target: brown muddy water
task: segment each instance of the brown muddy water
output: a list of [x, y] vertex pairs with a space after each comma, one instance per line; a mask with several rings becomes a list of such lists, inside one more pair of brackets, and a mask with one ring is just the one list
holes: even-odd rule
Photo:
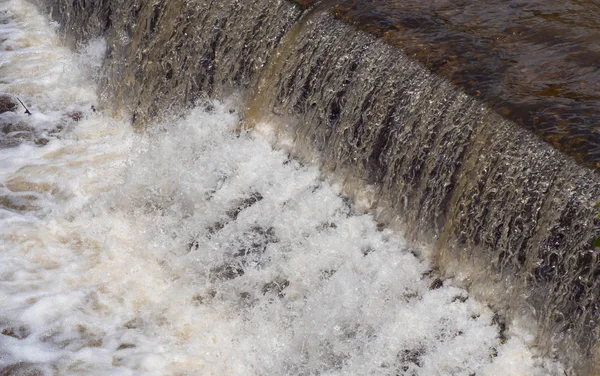
[[469, 93], [485, 100], [500, 114], [533, 131], [555, 147], [589, 166], [600, 168], [600, 2], [596, 0], [515, 0], [511, 1], [499, 0], [471, 1], [467, 0], [434, 0], [428, 1], [406, 0], [351, 0], [338, 3], [334, 10], [338, 17], [387, 40], [426, 65], [433, 72], [446, 77]]

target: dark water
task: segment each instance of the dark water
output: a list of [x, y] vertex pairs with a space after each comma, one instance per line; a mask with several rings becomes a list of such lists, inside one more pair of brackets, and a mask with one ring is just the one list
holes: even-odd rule
[[484, 99], [500, 114], [532, 130], [554, 146], [590, 166], [600, 167], [600, 26], [600, 2], [593, 0], [512, 0], [487, 0], [483, 1], [453, 0], [420, 1], [414, 0], [349, 0], [336, 7], [337, 16], [377, 35], [402, 48], [408, 55], [415, 57], [434, 72], [443, 75], [462, 87], [470, 94]]

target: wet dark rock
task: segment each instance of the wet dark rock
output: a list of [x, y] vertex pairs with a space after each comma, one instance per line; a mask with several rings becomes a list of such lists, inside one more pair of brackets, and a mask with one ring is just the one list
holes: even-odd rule
[[254, 226], [240, 236], [237, 240], [237, 244], [232, 247], [236, 251], [230, 255], [231, 259], [218, 266], [211, 269], [210, 274], [212, 281], [219, 280], [224, 281], [234, 279], [244, 275], [246, 268], [255, 268], [259, 267], [265, 263], [267, 259], [264, 254], [269, 244], [276, 243], [280, 240], [276, 236], [272, 227], [266, 228], [259, 226]]
[[37, 197], [30, 195], [19, 196], [13, 195], [4, 195], [0, 197], [0, 209], [2, 209], [19, 212], [32, 211], [39, 209], [39, 207], [33, 203], [37, 200]]
[[234, 208], [228, 211], [227, 214], [232, 220], [236, 220], [239, 214], [244, 210], [252, 206], [263, 199], [263, 197], [260, 193], [256, 192], [244, 199]]
[[259, 226], [255, 226], [243, 234], [242, 247], [233, 256], [237, 258], [253, 255], [258, 255], [263, 254], [269, 244], [276, 243], [280, 240], [275, 236], [275, 231], [273, 227], [265, 228]]
[[123, 359], [124, 358], [120, 357], [114, 356], [112, 362], [112, 366], [116, 367], [120, 367], [122, 365]]
[[16, 325], [18, 326], [8, 326], [3, 328], [0, 332], [3, 335], [15, 338], [20, 340], [23, 339], [27, 338], [30, 334], [30, 330], [26, 327], [21, 325]]
[[140, 327], [144, 325], [144, 321], [140, 318], [135, 318], [131, 320], [124, 324], [124, 327], [128, 329], [135, 329]]
[[19, 197], [27, 199], [33, 199], [34, 196], [29, 196], [29, 192], [34, 192], [45, 193], [55, 195], [59, 192], [59, 188], [55, 184], [49, 183], [29, 181], [21, 177], [15, 177], [6, 182], [6, 188], [15, 193], [23, 193]]
[[498, 326], [499, 334], [498, 332], [499, 337], [498, 337], [500, 342], [503, 343], [505, 342], [507, 338], [506, 335], [506, 331], [507, 327], [506, 322], [506, 317], [499, 313], [495, 313], [492, 319], [492, 325], [496, 325]]
[[[208, 231], [207, 237], [210, 239], [212, 235], [213, 235], [225, 227], [226, 223], [222, 222], [217, 222], [207, 228], [207, 233]], [[198, 244], [197, 240], [193, 240], [190, 244], [195, 247], [197, 247], [194, 249], [197, 249]], [[191, 248], [190, 246], [190, 250], [193, 250], [192, 246]]]
[[0, 376], [43, 376], [44, 374], [43, 370], [38, 366], [32, 363], [20, 362], [21, 363], [12, 364], [5, 368], [0, 368]]
[[207, 103], [203, 106], [203, 110], [206, 112], [211, 114], [214, 113], [215, 109], [213, 103]]
[[[207, 238], [211, 238], [214, 234], [218, 232], [226, 226], [230, 221], [235, 221], [240, 213], [246, 209], [252, 206], [263, 199], [262, 195], [258, 192], [254, 192], [248, 197], [241, 200], [236, 203], [234, 207], [227, 211], [226, 214], [229, 220], [222, 220], [214, 223], [207, 228]], [[198, 243], [196, 239], [191, 239], [188, 244], [189, 250], [194, 250], [198, 248]]]
[[217, 291], [211, 288], [206, 293], [202, 294], [198, 294], [192, 297], [192, 302], [196, 305], [200, 305], [210, 301], [211, 300], [216, 296], [217, 292]]
[[464, 295], [458, 295], [453, 298], [452, 302], [456, 302], [465, 303], [469, 298], [468, 296]]
[[13, 96], [5, 94], [0, 94], [0, 114], [7, 112], [14, 112], [18, 109], [19, 103], [15, 100]]
[[323, 231], [330, 229], [336, 229], [337, 227], [337, 225], [335, 223], [331, 222], [327, 222], [323, 223], [318, 226], [317, 227], [318, 230]]
[[441, 279], [437, 278], [433, 281], [432, 281], [429, 287], [430, 290], [434, 290], [443, 287], [443, 282]]
[[39, 146], [44, 146], [48, 144], [49, 143], [49, 139], [44, 137], [40, 137], [35, 140], [35, 144]]
[[195, 238], [190, 238], [190, 239], [187, 244], [187, 248], [189, 252], [194, 251], [199, 249], [199, 245], [200, 245], [199, 241]]
[[407, 292], [402, 294], [402, 297], [406, 300], [404, 301], [409, 302], [415, 299], [421, 299], [421, 295], [417, 292], [411, 291], [412, 292]]
[[429, 278], [433, 276], [437, 273], [439, 273], [439, 270], [437, 268], [433, 268], [428, 270], [423, 273], [422, 272], [422, 277], [425, 278]]
[[253, 299], [253, 297], [251, 293], [247, 292], [241, 292], [239, 295], [240, 298], [246, 303], [248, 303], [252, 301]]
[[274, 280], [264, 285], [262, 289], [262, 295], [271, 294], [275, 294], [281, 298], [285, 296], [283, 292], [290, 284], [289, 280], [278, 277]]
[[32, 133], [35, 131], [34, 127], [33, 127], [25, 122], [18, 122], [14, 123], [5, 123], [2, 127], [2, 133], [8, 134], [16, 132], [25, 132]]
[[492, 360], [498, 356], [498, 351], [496, 347], [490, 349], [490, 354], [489, 358], [491, 362]]
[[102, 347], [104, 342], [103, 338], [105, 334], [104, 332], [98, 331], [94, 329], [84, 325], [78, 325], [77, 330], [81, 337], [85, 339], [85, 347]]
[[117, 349], [117, 351], [128, 349], [134, 348], [137, 346], [133, 344], [123, 343], [125, 344], [121, 344]]
[[5, 139], [10, 140], [17, 140], [21, 142], [29, 141], [33, 141], [34, 137], [33, 133], [26, 131], [21, 131], [17, 132], [14, 132], [7, 134]]
[[61, 132], [65, 129], [65, 124], [60, 124], [59, 122], [54, 128], [49, 131], [50, 134], [57, 134]]
[[321, 273], [321, 277], [325, 280], [326, 280], [332, 277], [332, 276], [338, 271], [334, 269], [331, 269], [327, 270], [323, 270]]
[[[14, 147], [19, 145], [24, 142], [33, 142], [39, 146], [44, 146], [49, 142], [49, 138], [46, 137], [34, 127], [24, 121], [10, 122], [5, 120], [0, 122], [0, 133], [5, 135], [0, 140], [0, 148]], [[50, 131], [51, 134], [56, 134], [59, 132], [56, 128]]]
[[206, 299], [205, 296], [198, 294], [199, 295], [194, 295], [192, 298], [192, 303], [195, 305], [199, 305], [204, 304]]
[[362, 251], [361, 251], [364, 256], [367, 256], [375, 251], [375, 249], [374, 248], [370, 246], [367, 246], [363, 248]]
[[22, 143], [18, 140], [10, 139], [0, 139], [0, 149], [3, 149], [15, 147], [19, 146]]
[[398, 354], [398, 358], [400, 365], [400, 369], [405, 372], [412, 368], [417, 367], [421, 367], [422, 363], [421, 357], [425, 354], [426, 350], [424, 347], [419, 347], [412, 349], [407, 349], [403, 351]]
[[76, 111], [70, 111], [67, 115], [68, 118], [76, 122], [81, 121], [84, 117], [84, 116], [83, 112], [75, 110]]
[[210, 271], [211, 280], [220, 280], [225, 281], [234, 279], [244, 275], [245, 271], [241, 266], [229, 264], [225, 264], [214, 268]]

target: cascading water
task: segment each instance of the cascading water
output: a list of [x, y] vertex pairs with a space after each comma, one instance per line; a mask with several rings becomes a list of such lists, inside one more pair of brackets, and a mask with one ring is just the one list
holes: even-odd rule
[[449, 281], [437, 280], [428, 263], [417, 260], [400, 236], [378, 227], [371, 216], [357, 214], [339, 195], [339, 188], [321, 180], [317, 169], [299, 164], [282, 151], [273, 151], [265, 136], [235, 135], [238, 120], [235, 101], [205, 101], [183, 118], [149, 127], [148, 134], [135, 135], [127, 124], [95, 112], [94, 88], [87, 77], [98, 66], [95, 57], [106, 45], [98, 39], [76, 56], [59, 46], [50, 26], [29, 4], [16, 0], [2, 3], [2, 90], [18, 94], [29, 104], [33, 115], [10, 112], [0, 115], [5, 124], [28, 125], [30, 133], [46, 140], [42, 147], [23, 137], [20, 145], [2, 149], [2, 167], [0, 301], [0, 375], [181, 374], [247, 375], [254, 374], [408, 374], [501, 375], [509, 368], [513, 374], [559, 374], [562, 367], [535, 355], [527, 328], [513, 327], [505, 334], [501, 318]]
[[[21, 0], [2, 1], [3, 58], [1, 91], [19, 94], [35, 115], [2, 114], [7, 125], [24, 124], [30, 136], [9, 132], [4, 136], [13, 148], [1, 150], [2, 226], [0, 374], [246, 374], [561, 375], [566, 371], [551, 358], [560, 357], [576, 369], [592, 351], [596, 340], [596, 254], [590, 246], [595, 233], [593, 202], [600, 194], [596, 173], [582, 168], [410, 60], [399, 51], [332, 18], [324, 3], [306, 12], [288, 1], [100, 1], [94, 2], [38, 1], [60, 24], [59, 31], [81, 52], [74, 56], [60, 46], [44, 18]], [[98, 74], [100, 105], [89, 77]], [[324, 182], [312, 164], [318, 163], [332, 180]], [[354, 198], [355, 206], [340, 197], [341, 191]], [[403, 236], [385, 227], [400, 225]], [[142, 134], [131, 131], [127, 115]], [[413, 245], [421, 241], [428, 243], [421, 251]], [[256, 127], [249, 135], [241, 125]]]

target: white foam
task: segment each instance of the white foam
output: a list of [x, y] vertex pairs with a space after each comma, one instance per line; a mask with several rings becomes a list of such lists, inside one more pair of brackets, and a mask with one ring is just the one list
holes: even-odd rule
[[[14, 0], [5, 3], [12, 21], [0, 31], [13, 51], [1, 52], [3, 83], [0, 89], [28, 97], [39, 118], [24, 118], [42, 128], [62, 121], [70, 109], [85, 111], [86, 118], [73, 123], [45, 147], [26, 145], [0, 151], [0, 180], [11, 195], [18, 188], [36, 197], [37, 210], [4, 210], [0, 216], [0, 328], [7, 333], [0, 342], [0, 368], [19, 362], [32, 363], [48, 374], [141, 375], [189, 374], [208, 375], [280, 375], [287, 374], [368, 375], [538, 375], [561, 374], [560, 366], [536, 355], [526, 329], [514, 329], [503, 345], [491, 311], [448, 280], [442, 288], [430, 290], [429, 266], [409, 253], [401, 236], [388, 230], [379, 231], [370, 215], [356, 215], [339, 195], [339, 188], [322, 181], [318, 170], [291, 160], [260, 137], [233, 133], [238, 121], [234, 103], [202, 102], [183, 119], [156, 126], [146, 135], [133, 134], [128, 125], [86, 110], [95, 101], [93, 84], [80, 58], [59, 46], [51, 25], [27, 3]], [[102, 55], [102, 42], [95, 41], [83, 56]]]

